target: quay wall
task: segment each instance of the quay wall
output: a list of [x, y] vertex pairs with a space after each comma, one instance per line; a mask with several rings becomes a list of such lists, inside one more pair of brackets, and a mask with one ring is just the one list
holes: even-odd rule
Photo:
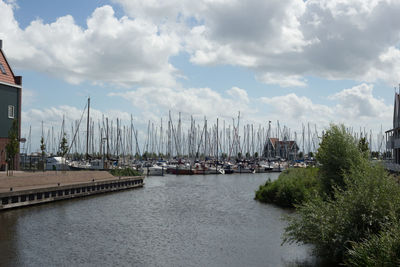
[[49, 202], [80, 197], [128, 189], [134, 188], [143, 187], [144, 183], [144, 176], [136, 176], [134, 177], [116, 177], [115, 179], [102, 181], [95, 181], [64, 185], [51, 186], [32, 189], [4, 192], [0, 193], [0, 211], [2, 210], [38, 204]]

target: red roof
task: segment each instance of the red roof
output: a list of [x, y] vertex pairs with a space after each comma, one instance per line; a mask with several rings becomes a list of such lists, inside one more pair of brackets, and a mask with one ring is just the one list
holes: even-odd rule
[[277, 143], [279, 143], [279, 146], [282, 147], [286, 145], [287, 145], [291, 148], [297, 143], [294, 141], [279, 141], [279, 139], [277, 138], [269, 138], [271, 143], [274, 148], [275, 148]]
[[0, 63], [4, 69], [5, 71], [5, 73], [3, 73], [0, 65], [0, 82], [6, 83], [14, 85], [21, 85], [21, 78], [14, 75], [14, 74], [6, 58], [2, 49], [0, 49]]

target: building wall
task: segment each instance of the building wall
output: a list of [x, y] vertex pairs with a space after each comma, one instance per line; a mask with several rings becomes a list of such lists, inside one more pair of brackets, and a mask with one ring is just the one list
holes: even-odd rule
[[[19, 137], [20, 135], [21, 113], [21, 105], [20, 107], [21, 99], [21, 89], [11, 86], [0, 84], [0, 146], [0, 170], [4, 170], [6, 163], [6, 146], [8, 142], [8, 133], [12, 125], [14, 119], [8, 118], [8, 106], [11, 105], [15, 106], [14, 113], [15, 117], [19, 123]], [[19, 153], [14, 160], [16, 169], [19, 169]]]
[[[10, 105], [14, 106], [14, 116], [18, 121], [18, 139], [21, 135], [21, 116], [22, 82], [22, 77], [18, 76], [15, 76], [8, 62], [2, 49], [2, 42], [0, 39], [0, 63], [6, 72], [0, 71], [0, 170], [4, 170], [5, 165], [6, 161], [6, 155], [5, 148], [8, 141], [8, 132], [12, 125], [14, 119], [8, 117], [8, 106]], [[17, 170], [19, 166], [19, 153], [14, 160]]]
[[5, 85], [0, 83], [0, 126], [1, 124], [0, 131], [0, 138], [8, 137], [8, 132], [12, 125], [13, 119], [8, 118], [8, 106], [12, 104], [15, 108], [14, 114], [20, 123], [20, 111], [19, 113], [20, 107], [19, 102], [20, 96], [20, 92], [19, 88], [14, 87]]
[[8, 143], [8, 139], [6, 138], [0, 138], [0, 170], [4, 170], [5, 169], [6, 159], [6, 152], [5, 148], [7, 143]]

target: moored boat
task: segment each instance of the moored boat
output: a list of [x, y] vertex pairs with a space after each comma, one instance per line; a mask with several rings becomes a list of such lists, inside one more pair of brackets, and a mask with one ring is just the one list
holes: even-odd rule
[[163, 176], [166, 172], [166, 168], [162, 167], [164, 166], [152, 165], [154, 166], [147, 167], [143, 167], [143, 174], [149, 176]]
[[103, 160], [95, 159], [96, 160], [86, 161], [73, 161], [68, 164], [71, 170], [104, 170], [104, 164]]
[[194, 172], [190, 167], [189, 165], [182, 164], [178, 164], [174, 166], [169, 166], [167, 170], [167, 172], [172, 174], [179, 175], [193, 175], [194, 173]]

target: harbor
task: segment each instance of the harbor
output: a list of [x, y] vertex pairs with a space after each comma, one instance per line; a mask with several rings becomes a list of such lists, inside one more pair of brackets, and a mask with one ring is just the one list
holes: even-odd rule
[[34, 206], [27, 208], [13, 209], [0, 212], [0, 260], [6, 267], [16, 262], [22, 266], [52, 266], [56, 265], [95, 266], [127, 265], [132, 266], [266, 266], [284, 266], [301, 262], [312, 263], [315, 259], [310, 253], [310, 247], [305, 245], [281, 245], [281, 235], [285, 226], [280, 217], [291, 213], [289, 211], [254, 201], [254, 190], [269, 177], [273, 180], [279, 176], [276, 172], [267, 174], [209, 175], [178, 176], [167, 174], [163, 177], [157, 176], [146, 178], [146, 185], [141, 190], [125, 190], [115, 194], [103, 194]]
[[382, 0], [350, 1], [297, 0], [277, 1], [131, 1], [121, 0], [89, 1], [40, 1], [0, 0], [0, 194], [0, 266], [231, 266], [308, 266], [400, 266], [400, 20], [396, 19], [400, 9], [400, 1]]
[[[279, 172], [292, 167], [301, 167], [314, 166], [316, 161], [314, 156], [318, 150], [320, 142], [324, 134], [324, 130], [318, 130], [317, 124], [303, 123], [299, 132], [284, 125], [277, 120], [275, 124], [271, 121], [263, 125], [244, 122], [240, 112], [231, 122], [217, 118], [213, 123], [205, 117], [199, 121], [192, 115], [184, 117], [179, 111], [177, 120], [173, 119], [173, 114], [169, 111], [167, 122], [161, 118], [159, 124], [148, 121], [146, 135], [140, 135], [131, 115], [127, 125], [120, 119], [113, 120], [103, 115], [97, 122], [90, 116], [91, 101], [89, 97], [77, 121], [67, 121], [64, 117], [59, 129], [42, 121], [41, 127], [40, 150], [31, 149], [33, 141], [30, 128], [24, 136], [18, 160], [20, 169], [28, 171], [47, 170], [109, 170], [117, 168], [132, 168], [144, 175], [163, 175], [168, 172], [176, 175], [211, 174], [254, 173]], [[358, 141], [363, 140], [367, 145], [371, 159], [390, 161], [392, 156], [386, 145], [385, 136], [381, 127], [379, 134], [365, 128], [355, 129], [350, 127], [346, 130]], [[0, 167], [6, 169], [6, 165]], [[65, 125], [71, 124], [70, 128]]]

